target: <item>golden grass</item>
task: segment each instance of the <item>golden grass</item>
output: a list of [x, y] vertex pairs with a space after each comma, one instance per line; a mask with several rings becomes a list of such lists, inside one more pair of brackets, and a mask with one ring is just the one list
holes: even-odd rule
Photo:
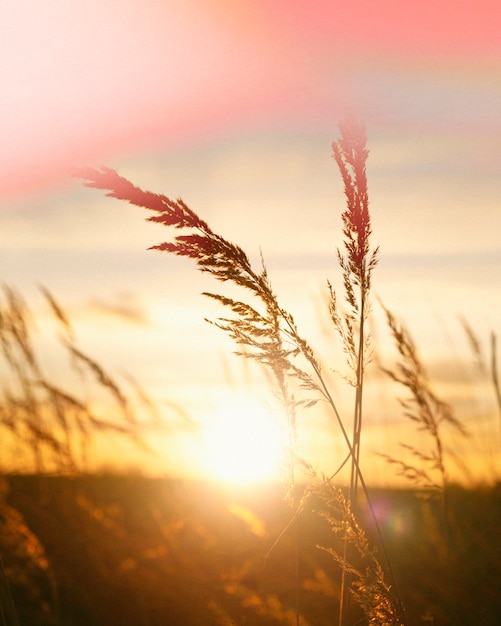
[[[135, 411], [120, 385], [105, 368], [78, 346], [73, 329], [64, 311], [47, 289], [41, 290], [59, 326], [60, 333], [57, 342], [66, 356], [69, 371], [82, 383], [80, 391], [74, 386], [71, 390], [55, 380], [47, 373], [37, 347], [33, 317], [21, 295], [12, 288], [4, 286], [3, 301], [0, 305], [0, 357], [4, 371], [0, 399], [0, 430], [3, 436], [4, 471], [74, 473], [86, 471], [88, 449], [95, 437], [101, 436], [125, 438], [144, 446]], [[84, 379], [90, 379], [90, 385], [110, 398], [114, 407], [112, 418], [101, 415], [88, 399]]]
[[[351, 511], [357, 507], [357, 486], [361, 485], [370, 508], [369, 494], [360, 467], [360, 456], [363, 415], [363, 384], [365, 367], [370, 359], [369, 333], [365, 330], [371, 303], [369, 297], [372, 273], [377, 261], [378, 248], [371, 251], [371, 226], [365, 165], [368, 156], [365, 127], [351, 118], [340, 126], [341, 138], [333, 144], [333, 154], [343, 180], [347, 204], [343, 215], [344, 254], [338, 250], [338, 258], [343, 277], [346, 312], [341, 309], [332, 286], [328, 283], [330, 317], [342, 343], [352, 369], [355, 394], [353, 436], [349, 436], [343, 419], [338, 410], [334, 393], [323, 373], [323, 367], [309, 343], [300, 332], [292, 314], [282, 307], [274, 291], [263, 258], [260, 269], [254, 268], [245, 252], [239, 247], [212, 230], [209, 225], [182, 201], [142, 190], [109, 168], [83, 168], [76, 173], [85, 180], [86, 186], [106, 190], [108, 196], [124, 200], [153, 212], [148, 220], [180, 231], [173, 240], [156, 245], [153, 249], [193, 259], [201, 271], [209, 273], [218, 281], [231, 283], [251, 296], [251, 300], [235, 299], [220, 293], [204, 294], [218, 302], [229, 314], [212, 322], [217, 327], [227, 333], [237, 346], [238, 354], [258, 362], [272, 373], [277, 393], [282, 400], [289, 430], [290, 452], [290, 493], [295, 494], [296, 464], [313, 471], [309, 462], [299, 458], [296, 450], [298, 413], [322, 401], [327, 405], [344, 440], [351, 466], [349, 500], [343, 500], [338, 490], [329, 491], [325, 513], [333, 525], [340, 523], [348, 528], [354, 519]], [[373, 585], [347, 579], [355, 570], [351, 560], [352, 546], [365, 555], [367, 546], [362, 534], [345, 532], [343, 554], [338, 558], [342, 571], [339, 623], [344, 624], [348, 618], [349, 588], [366, 612], [372, 623], [386, 623], [377, 620], [378, 610], [383, 615], [393, 614], [393, 623], [402, 623], [402, 611], [398, 597], [394, 596], [395, 588], [383, 582], [383, 568], [372, 551], [373, 563], [377, 563], [378, 590], [371, 604], [364, 589], [374, 589]], [[320, 494], [331, 487], [336, 472], [319, 480], [313, 474], [310, 479]], [[298, 525], [298, 513], [307, 501], [293, 497], [292, 502], [296, 510], [293, 516], [296, 533], [300, 532]], [[338, 496], [340, 521], [330, 513], [330, 501]], [[300, 624], [300, 609], [298, 604], [295, 623]], [[391, 576], [391, 569], [387, 562], [386, 574]], [[378, 531], [379, 541], [384, 552], [382, 537]], [[377, 520], [373, 515], [373, 523], [377, 528]], [[340, 460], [340, 468], [346, 461]]]

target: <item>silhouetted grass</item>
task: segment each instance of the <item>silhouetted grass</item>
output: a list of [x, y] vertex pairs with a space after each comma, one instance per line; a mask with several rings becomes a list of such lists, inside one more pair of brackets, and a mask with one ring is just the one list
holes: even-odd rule
[[[341, 138], [333, 144], [333, 154], [343, 180], [346, 198], [346, 209], [343, 213], [344, 254], [338, 249], [338, 258], [342, 273], [347, 311], [339, 307], [335, 291], [328, 282], [330, 316], [334, 326], [340, 336], [352, 370], [355, 395], [352, 438], [348, 434], [345, 418], [340, 415], [333, 391], [323, 373], [323, 368], [310, 344], [300, 332], [292, 314], [282, 307], [272, 287], [264, 261], [259, 269], [255, 269], [244, 251], [217, 233], [180, 199], [174, 201], [166, 196], [143, 191], [109, 168], [94, 169], [84, 168], [78, 172], [88, 186], [106, 190], [108, 196], [124, 200], [153, 212], [148, 220], [181, 231], [173, 240], [152, 247], [157, 250], [193, 259], [199, 268], [221, 282], [229, 282], [251, 295], [253, 301], [238, 300], [219, 293], [204, 294], [219, 302], [228, 312], [229, 317], [222, 317], [213, 323], [231, 337], [243, 357], [257, 361], [271, 371], [286, 414], [291, 447], [290, 490], [295, 491], [295, 465], [298, 461], [309, 471], [312, 465], [298, 457], [296, 450], [298, 411], [306, 409], [321, 401], [328, 406], [345, 442], [351, 467], [350, 490], [348, 501], [332, 484], [333, 477], [312, 475], [311, 480], [317, 494], [325, 498], [325, 516], [343, 537], [344, 547], [337, 561], [341, 564], [342, 574], [339, 608], [339, 624], [345, 624], [350, 585], [371, 623], [397, 624], [404, 620], [394, 580], [391, 585], [384, 582], [384, 575], [392, 576], [382, 537], [379, 532], [379, 546], [385, 558], [384, 567], [380, 564], [371, 547], [370, 561], [377, 564], [377, 592], [373, 589], [372, 602], [368, 600], [375, 578], [360, 573], [351, 561], [351, 547], [363, 558], [369, 557], [368, 545], [362, 531], [353, 533], [354, 524], [353, 509], [357, 508], [358, 484], [362, 486], [370, 510], [370, 499], [360, 467], [360, 451], [363, 417], [363, 391], [364, 371], [370, 357], [369, 335], [365, 329], [371, 304], [369, 298], [372, 272], [377, 262], [377, 248], [371, 252], [371, 229], [366, 172], [367, 151], [365, 128], [355, 120], [347, 120], [340, 126]], [[336, 516], [331, 518], [332, 502], [337, 496], [339, 500]], [[295, 503], [295, 521], [307, 502]], [[347, 582], [349, 574], [357, 571], [356, 583]], [[299, 605], [296, 612], [296, 625], [300, 623]], [[373, 516], [373, 523], [377, 530], [377, 519]]]
[[[87, 452], [96, 436], [117, 437], [131, 440], [138, 446], [144, 445], [137, 420], [135, 408], [120, 385], [101, 364], [78, 346], [70, 321], [61, 307], [46, 288], [41, 289], [60, 329], [59, 338], [52, 343], [63, 349], [67, 362], [65, 368], [67, 381], [62, 382], [47, 373], [37, 347], [35, 326], [33, 316], [20, 294], [10, 287], [3, 287], [4, 300], [0, 305], [0, 356], [3, 373], [0, 400], [0, 430], [3, 434], [3, 459], [4, 471], [75, 473], [87, 470]], [[99, 395], [112, 399], [112, 407], [104, 417], [88, 398], [87, 384]], [[79, 391], [74, 380], [82, 382]]]
[[[204, 294], [220, 304], [225, 313], [210, 323], [230, 336], [241, 356], [265, 367], [283, 404], [289, 436], [288, 496], [276, 485], [257, 493], [218, 490], [214, 485], [108, 476], [80, 477], [93, 436], [104, 433], [140, 440], [140, 429], [130, 400], [113, 376], [78, 346], [69, 319], [48, 290], [42, 290], [60, 328], [59, 341], [77, 377], [84, 375], [111, 398], [116, 408], [115, 419], [98, 415], [83, 396], [48, 377], [33, 342], [29, 311], [17, 292], [7, 287], [0, 313], [0, 340], [6, 375], [0, 410], [0, 428], [17, 454], [22, 470], [36, 472], [36, 478], [10, 476], [2, 490], [0, 536], [14, 601], [9, 600], [9, 586], [0, 585], [4, 623], [17, 625], [16, 606], [24, 623], [49, 625], [182, 624], [327, 626], [331, 624], [418, 625], [497, 625], [501, 609], [498, 594], [501, 581], [499, 522], [500, 485], [468, 491], [449, 483], [447, 441], [452, 431], [467, 434], [448, 403], [435, 392], [408, 329], [383, 305], [398, 355], [397, 362], [384, 370], [407, 394], [400, 399], [403, 416], [423, 435], [415, 441], [412, 427], [398, 457], [381, 452], [393, 470], [409, 479], [410, 491], [369, 490], [361, 466], [364, 423], [364, 382], [372, 351], [370, 337], [371, 286], [380, 250], [373, 248], [366, 171], [367, 153], [365, 127], [351, 119], [340, 125], [341, 138], [333, 144], [333, 154], [344, 186], [343, 245], [337, 253], [343, 285], [341, 298], [327, 281], [327, 311], [350, 368], [348, 383], [354, 391], [353, 412], [344, 416], [327, 372], [339, 369], [336, 363], [322, 363], [290, 312], [280, 304], [263, 260], [257, 268], [242, 249], [211, 229], [185, 202], [142, 190], [109, 168], [79, 170], [89, 187], [106, 190], [108, 195], [149, 210], [149, 220], [177, 230], [174, 239], [152, 248], [194, 260], [200, 270], [238, 289], [231, 297], [219, 291]], [[298, 421], [314, 405], [324, 405], [346, 450], [326, 476], [298, 454]], [[489, 360], [471, 327], [464, 325], [480, 371], [489, 379], [500, 408], [496, 334], [491, 335]], [[347, 489], [342, 488], [341, 472], [348, 469]], [[47, 477], [47, 471], [65, 474], [66, 478]]]

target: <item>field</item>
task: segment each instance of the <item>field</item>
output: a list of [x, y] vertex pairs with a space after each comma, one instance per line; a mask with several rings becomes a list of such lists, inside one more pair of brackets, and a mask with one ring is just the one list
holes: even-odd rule
[[[139, 478], [132, 476], [104, 475], [79, 477], [13, 476], [6, 478], [0, 547], [20, 623], [32, 626], [205, 625], [256, 625], [294, 624], [297, 599], [302, 623], [318, 626], [336, 623], [340, 576], [339, 567], [316, 544], [333, 544], [327, 523], [305, 510], [298, 520], [300, 531], [299, 584], [296, 590], [294, 558], [294, 533], [291, 526], [281, 537], [277, 545], [269, 552], [292, 516], [290, 507], [283, 501], [283, 485], [250, 489], [222, 487], [210, 483]], [[374, 491], [372, 497], [410, 624], [497, 625], [501, 611], [501, 537], [499, 525], [501, 490], [499, 486], [473, 491], [450, 486], [451, 550], [447, 561], [439, 527], [441, 513], [436, 501], [420, 497], [416, 491]]]
[[[5, 287], [0, 316], [0, 349], [3, 371], [0, 419], [3, 447], [0, 471], [0, 552], [4, 561], [0, 597], [3, 624], [8, 626], [229, 625], [349, 626], [498, 625], [501, 612], [501, 486], [497, 469], [501, 397], [497, 359], [497, 334], [492, 330], [487, 350], [468, 323], [463, 321], [479, 388], [491, 397], [478, 414], [489, 427], [476, 456], [490, 471], [490, 479], [457, 483], [451, 467], [473, 476], [473, 443], [483, 424], [467, 423], [438, 391], [405, 323], [378, 301], [395, 354], [392, 364], [378, 355], [372, 341], [372, 275], [379, 260], [379, 246], [373, 246], [366, 174], [367, 149], [365, 127], [353, 118], [340, 124], [341, 138], [332, 146], [347, 200], [342, 216], [343, 248], [336, 250], [343, 290], [327, 282], [324, 303], [340, 354], [325, 363], [275, 294], [263, 257], [258, 268], [242, 249], [217, 233], [183, 201], [143, 190], [107, 167], [77, 170], [86, 185], [150, 211], [148, 220], [182, 233], [152, 248], [195, 261], [197, 268], [231, 289], [229, 293], [203, 293], [227, 313], [210, 323], [230, 338], [238, 354], [260, 370], [281, 408], [286, 440], [281, 442], [282, 482], [253, 481], [261, 487], [229, 487], [229, 479], [243, 477], [238, 462], [254, 480], [265, 465], [264, 449], [274, 436], [259, 429], [259, 413], [247, 402], [244, 410], [219, 411], [215, 430], [199, 430], [203, 447], [225, 463], [219, 482], [210, 482], [204, 469], [194, 474], [205, 480], [153, 478], [145, 473], [97, 463], [97, 450], [106, 454], [118, 440], [130, 451], [148, 451], [147, 433], [166, 425], [154, 401], [133, 381], [133, 398], [109, 371], [79, 346], [71, 321], [49, 291], [41, 288], [58, 329], [57, 346], [66, 363], [64, 381], [53, 376], [32, 333], [34, 322], [24, 300], [14, 288]], [[371, 398], [367, 388], [369, 363], [376, 366], [395, 391], [401, 437], [397, 453], [376, 449], [379, 459], [403, 488], [376, 489], [360, 448]], [[301, 445], [303, 414], [322, 409], [342, 450], [330, 455], [329, 471], [317, 466], [316, 449], [306, 455]], [[251, 460], [228, 431], [247, 443], [253, 438], [259, 454]], [[349, 403], [341, 402], [334, 377], [342, 378]], [[182, 408], [178, 412], [185, 427], [194, 427]], [[331, 367], [345, 361], [345, 371]]]

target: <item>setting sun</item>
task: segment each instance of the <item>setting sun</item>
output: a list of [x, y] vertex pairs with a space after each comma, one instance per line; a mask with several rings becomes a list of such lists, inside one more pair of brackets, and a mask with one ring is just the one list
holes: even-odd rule
[[222, 409], [202, 430], [203, 464], [207, 476], [226, 482], [235, 483], [247, 483], [278, 479], [284, 450], [284, 439], [271, 412], [264, 406], [253, 400], [244, 400], [240, 402], [233, 402]]

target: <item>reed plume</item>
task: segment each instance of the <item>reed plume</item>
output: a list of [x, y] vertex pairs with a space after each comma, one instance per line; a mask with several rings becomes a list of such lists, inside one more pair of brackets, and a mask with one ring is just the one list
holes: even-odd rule
[[[345, 314], [338, 306], [334, 289], [328, 283], [330, 316], [340, 336], [354, 374], [355, 398], [353, 438], [349, 436], [319, 361], [310, 345], [300, 332], [292, 314], [282, 307], [272, 287], [263, 258], [257, 270], [243, 250], [217, 233], [180, 199], [175, 200], [140, 189], [110, 168], [81, 168], [75, 174], [84, 179], [86, 186], [107, 191], [106, 195], [145, 208], [153, 213], [147, 220], [182, 231], [172, 239], [149, 248], [193, 259], [201, 271], [211, 274], [218, 281], [231, 283], [253, 297], [251, 301], [229, 297], [218, 293], [207, 292], [203, 294], [220, 303], [229, 314], [210, 322], [230, 336], [237, 346], [237, 354], [253, 359], [271, 370], [286, 412], [290, 438], [292, 492], [294, 488], [296, 461], [312, 469], [296, 452], [296, 429], [297, 413], [300, 408], [309, 408], [321, 400], [328, 406], [346, 444], [351, 465], [350, 507], [354, 501], [359, 483], [368, 498], [367, 489], [360, 468], [360, 443], [362, 427], [362, 402], [364, 369], [370, 359], [369, 338], [365, 326], [370, 309], [369, 295], [372, 272], [377, 262], [378, 249], [370, 250], [371, 223], [369, 211], [366, 172], [367, 149], [365, 127], [352, 119], [340, 125], [341, 138], [333, 144], [334, 157], [342, 175], [348, 207], [342, 214], [345, 253], [337, 252], [342, 271], [346, 299], [349, 309]], [[345, 506], [340, 511], [347, 518], [341, 523], [347, 523], [349, 515]], [[304, 503], [296, 503], [295, 520]], [[388, 586], [384, 597], [392, 604]], [[343, 600], [341, 600], [341, 625], [344, 618]], [[347, 563], [347, 553], [338, 561]], [[299, 624], [299, 610], [295, 620]]]
[[419, 357], [414, 341], [405, 326], [397, 321], [393, 314], [383, 306], [387, 319], [400, 359], [393, 369], [382, 368], [392, 379], [407, 390], [409, 396], [398, 399], [404, 410], [404, 415], [414, 423], [418, 429], [428, 435], [431, 444], [429, 450], [424, 451], [412, 444], [401, 443], [401, 446], [415, 459], [415, 463], [405, 461], [386, 455], [380, 455], [397, 468], [397, 473], [408, 478], [417, 486], [444, 494], [448, 483], [448, 478], [446, 469], [442, 430], [444, 426], [449, 426], [466, 437], [467, 431], [455, 416], [450, 405], [439, 398], [430, 385], [426, 371]]
[[[378, 248], [370, 250], [371, 227], [366, 170], [366, 163], [369, 153], [366, 146], [366, 132], [364, 126], [353, 119], [348, 119], [340, 127], [342, 137], [332, 145], [333, 155], [342, 176], [346, 201], [346, 208], [342, 215], [345, 252], [337, 251], [339, 263], [342, 271], [345, 299], [348, 305], [348, 311], [344, 313], [340, 311], [335, 291], [329, 282], [329, 309], [331, 319], [341, 338], [343, 347], [352, 375], [352, 383], [355, 389], [355, 395], [351, 452], [350, 495], [349, 500], [352, 506], [356, 506], [360, 472], [360, 451], [363, 416], [363, 389], [365, 368], [370, 359], [370, 336], [365, 327], [370, 310], [370, 302], [369, 298], [372, 272], [378, 260]], [[347, 591], [346, 576], [348, 571], [343, 568], [339, 623], [343, 625]], [[345, 540], [344, 547], [345, 552], [343, 560], [347, 563], [349, 542]]]

